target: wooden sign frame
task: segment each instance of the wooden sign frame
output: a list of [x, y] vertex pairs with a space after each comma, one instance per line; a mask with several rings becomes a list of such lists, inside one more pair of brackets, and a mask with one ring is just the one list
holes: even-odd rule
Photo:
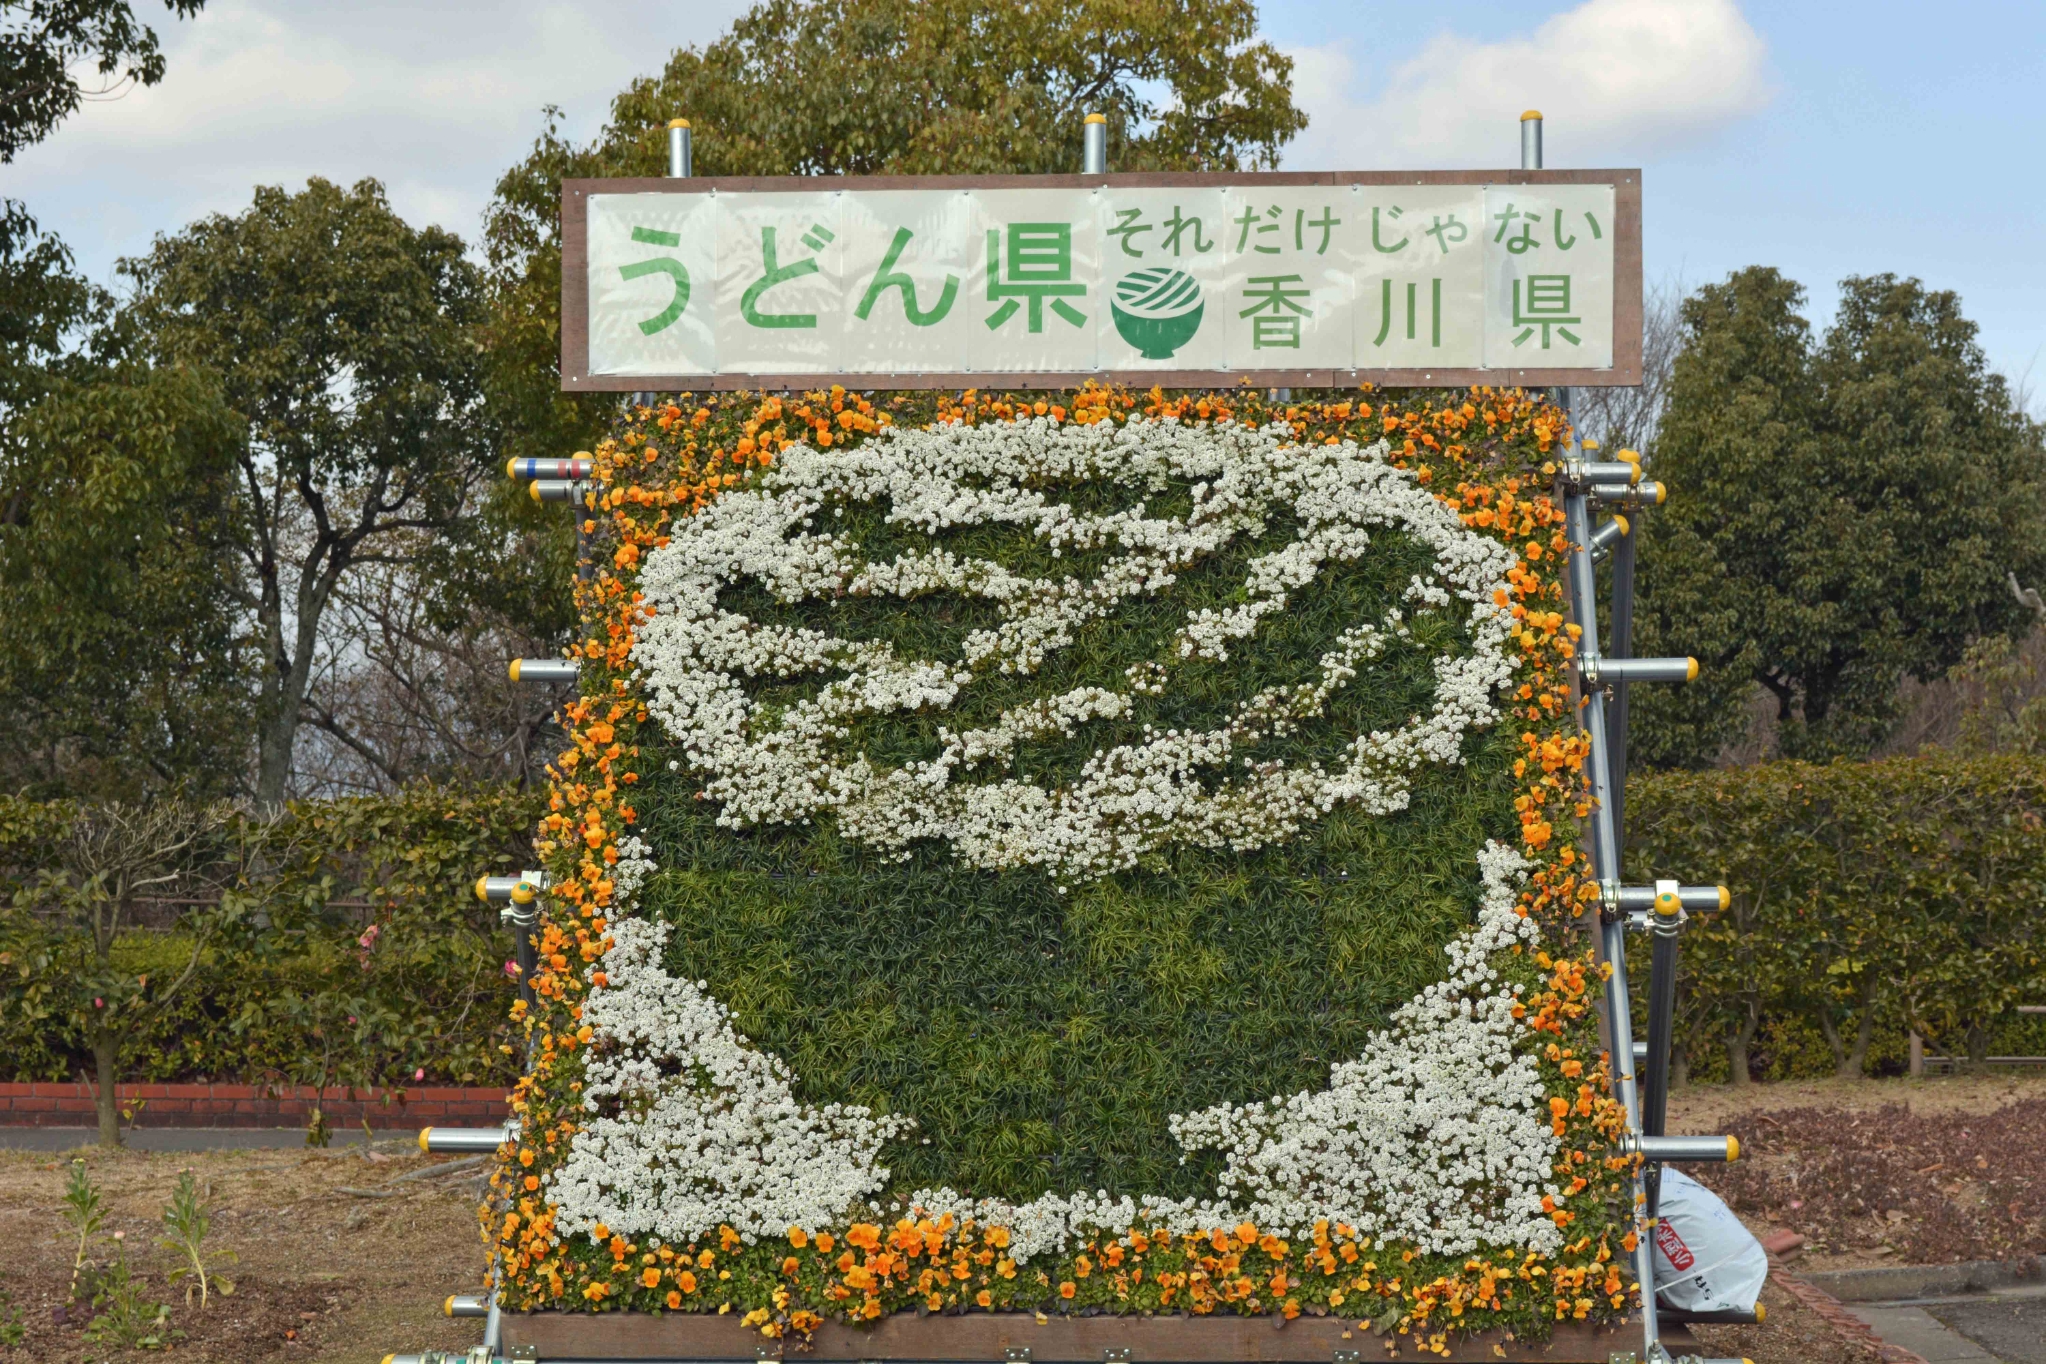
[[[1390, 387], [1547, 386], [1632, 386], [1641, 383], [1643, 284], [1641, 241], [1641, 173], [1640, 169], [1502, 170], [1397, 172], [1385, 171], [1068, 175], [747, 177], [571, 179], [562, 181], [561, 223], [562, 243], [561, 389], [571, 392], [803, 390], [839, 383], [857, 390], [912, 389], [1066, 389], [1091, 381], [1149, 388], [1285, 387], [1350, 389], [1364, 383]], [[713, 191], [745, 193], [1003, 189], [1297, 187], [1354, 185], [1383, 186], [1611, 185], [1615, 192], [1613, 362], [1611, 369], [1541, 368], [1145, 370], [675, 375], [589, 375], [588, 366], [587, 209], [590, 195]]]

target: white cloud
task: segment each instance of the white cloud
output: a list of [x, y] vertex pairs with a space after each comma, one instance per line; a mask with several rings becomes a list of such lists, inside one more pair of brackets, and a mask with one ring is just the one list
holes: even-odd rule
[[175, 230], [198, 215], [244, 207], [255, 184], [300, 185], [313, 174], [346, 184], [368, 175], [384, 181], [398, 210], [414, 222], [437, 222], [474, 241], [492, 185], [540, 132], [542, 105], [562, 105], [571, 131], [584, 136], [601, 124], [613, 96], [635, 76], [654, 74], [675, 47], [712, 41], [744, 7], [744, 0], [705, 0], [679, 7], [648, 0], [498, 0], [487, 7], [450, 0], [363, 0], [338, 6], [323, 0], [213, 0], [195, 20], [177, 21], [160, 12], [151, 20], [164, 44], [169, 72], [160, 85], [85, 108], [4, 171], [4, 194], [20, 200], [73, 246], [88, 272], [105, 279], [115, 256], [143, 251], [154, 233]]
[[1378, 89], [1362, 88], [1355, 58], [1342, 44], [1295, 50], [1295, 99], [1312, 121], [1284, 158], [1288, 169], [1493, 167], [1518, 164], [1518, 115], [1531, 107], [1544, 112], [1549, 165], [1587, 166], [1639, 162], [1655, 151], [1698, 140], [1762, 109], [1771, 97], [1764, 44], [1732, 0], [1589, 0], [1542, 23], [1530, 36], [1489, 44], [1446, 33], [1393, 71]]

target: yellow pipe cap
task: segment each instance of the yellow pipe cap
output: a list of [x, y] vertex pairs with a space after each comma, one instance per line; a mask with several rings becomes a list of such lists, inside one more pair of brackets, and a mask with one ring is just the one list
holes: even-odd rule
[[1700, 666], [1698, 660], [1694, 657], [1688, 657], [1687, 662], [1687, 682], [1696, 680], [1700, 672]]
[[431, 1127], [421, 1128], [418, 1137], [418, 1146], [422, 1153], [429, 1152], [429, 1144]]
[[692, 126], [687, 118], [675, 118], [670, 120], [667, 126], [671, 128], [679, 128], [688, 129]]
[[1627, 518], [1623, 515], [1615, 514], [1614, 519], [1619, 527], [1620, 535], [1625, 536], [1631, 534], [1631, 524]]
[[1763, 1303], [1757, 1302], [1754, 1308], [1758, 1325], [1766, 1320], [1766, 1309]]
[[507, 477], [516, 480], [518, 477], [516, 470], [517, 466], [517, 458], [508, 459], [506, 466]]
[[1655, 504], [1659, 506], [1663, 504], [1666, 500], [1668, 491], [1666, 484], [1658, 483], [1656, 487]]
[[1105, 114], [1097, 113], [1089, 113], [1084, 116], [1083, 123], [1088, 124], [1104, 124], [1108, 121]]
[[1595, 451], [1601, 448], [1600, 443], [1594, 439], [1586, 439], [1581, 442], [1582, 448], [1589, 451]]
[[515, 658], [510, 660], [508, 669], [510, 680], [514, 682], [520, 681], [521, 659]]
[[1543, 116], [1539, 110], [1530, 109], [1523, 112], [1520, 117], [1520, 121], [1541, 120]]
[[1737, 1136], [1730, 1135], [1726, 1138], [1727, 1144], [1727, 1162], [1739, 1161], [1741, 1148]]
[[541, 500], [540, 485], [537, 480], [528, 484], [530, 497], [537, 503]]
[[1722, 885], [1717, 887], [1719, 899], [1719, 907], [1722, 911], [1730, 908], [1731, 898], [1731, 893], [1728, 887]]
[[481, 902], [488, 903], [487, 877], [479, 877], [474, 884], [475, 897]]
[[444, 1315], [451, 1318], [454, 1316], [455, 1295], [449, 1295], [444, 1302]]

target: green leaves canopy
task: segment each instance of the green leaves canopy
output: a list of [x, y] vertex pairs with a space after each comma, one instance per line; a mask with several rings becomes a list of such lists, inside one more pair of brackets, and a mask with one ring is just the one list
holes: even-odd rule
[[1889, 275], [1847, 279], [1837, 320], [1816, 346], [1800, 311], [1804, 291], [1772, 269], [1754, 267], [1700, 291], [1683, 305], [1684, 349], [1676, 362], [1668, 410], [1652, 453], [1654, 474], [1673, 487], [1669, 505], [1643, 518], [1636, 651], [1698, 655], [1706, 665], [1700, 685], [1637, 693], [1634, 753], [1652, 765], [1704, 765], [1745, 727], [1745, 701], [1758, 683], [1774, 700], [1782, 752], [1795, 758], [1868, 753], [1887, 733], [1900, 680], [1941, 676], [1977, 636], [2011, 630], [2021, 615], [2004, 582], [2011, 570], [2030, 582], [2046, 562], [2046, 521], [2038, 428], [2015, 409], [2002, 379], [1990, 372], [1956, 296]]
[[[90, 61], [106, 90], [130, 81], [149, 86], [161, 80], [166, 66], [153, 30], [137, 21], [129, 0], [8, 0], [0, 5], [0, 163], [10, 162], [19, 151], [49, 136], [61, 120], [77, 110], [85, 95], [73, 70]], [[198, 14], [206, 0], [165, 0], [166, 8], [182, 18]]]

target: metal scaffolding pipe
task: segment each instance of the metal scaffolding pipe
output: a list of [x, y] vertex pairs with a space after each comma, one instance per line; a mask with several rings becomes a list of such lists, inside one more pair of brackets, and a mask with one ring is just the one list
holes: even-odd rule
[[1698, 660], [1691, 657], [1633, 658], [1580, 658], [1578, 664], [1580, 676], [1587, 687], [1596, 687], [1606, 683], [1629, 682], [1686, 682], [1695, 680], [1699, 672]]
[[1107, 117], [1097, 111], [1085, 114], [1083, 125], [1083, 157], [1082, 174], [1099, 175], [1107, 173]]
[[488, 1297], [482, 1294], [466, 1294], [464, 1295], [451, 1295], [444, 1301], [444, 1314], [450, 1318], [482, 1318], [488, 1313]]
[[579, 679], [580, 662], [576, 659], [512, 659], [509, 665], [509, 676], [512, 681], [538, 684], [573, 683]]
[[583, 486], [580, 481], [557, 479], [536, 479], [529, 483], [529, 495], [538, 503], [567, 503], [576, 500]]
[[1590, 496], [1603, 503], [1616, 504], [1637, 507], [1651, 505], [1660, 505], [1666, 500], [1667, 492], [1666, 485], [1656, 481], [1643, 481], [1631, 484], [1599, 483], [1591, 487]]
[[1592, 548], [1595, 558], [1603, 558], [1616, 543], [1630, 534], [1631, 524], [1626, 516], [1616, 514], [1603, 523], [1592, 534]]
[[584, 455], [568, 459], [513, 458], [507, 462], [507, 475], [514, 481], [541, 479], [568, 480], [572, 481], [589, 478], [593, 469], [593, 461]]
[[1521, 170], [1538, 170], [1543, 168], [1543, 115], [1537, 110], [1529, 109], [1520, 116]]
[[671, 119], [668, 125], [668, 178], [687, 178], [691, 176], [693, 167], [691, 125], [686, 118]]
[[420, 1130], [418, 1141], [420, 1150], [430, 1154], [493, 1154], [504, 1144], [512, 1139], [512, 1129], [508, 1126], [486, 1128], [425, 1127]]
[[1736, 1136], [1679, 1136], [1638, 1134], [1623, 1143], [1623, 1147], [1651, 1161], [1670, 1162], [1733, 1162], [1740, 1158], [1740, 1147]]
[[[1654, 886], [1626, 885], [1604, 887], [1602, 899], [1607, 908], [1628, 914], [1653, 912], [1658, 900], [1673, 883], [1659, 883]], [[1729, 887], [1682, 885], [1673, 887], [1680, 909], [1699, 912], [1722, 910], [1730, 906], [1731, 896]]]

